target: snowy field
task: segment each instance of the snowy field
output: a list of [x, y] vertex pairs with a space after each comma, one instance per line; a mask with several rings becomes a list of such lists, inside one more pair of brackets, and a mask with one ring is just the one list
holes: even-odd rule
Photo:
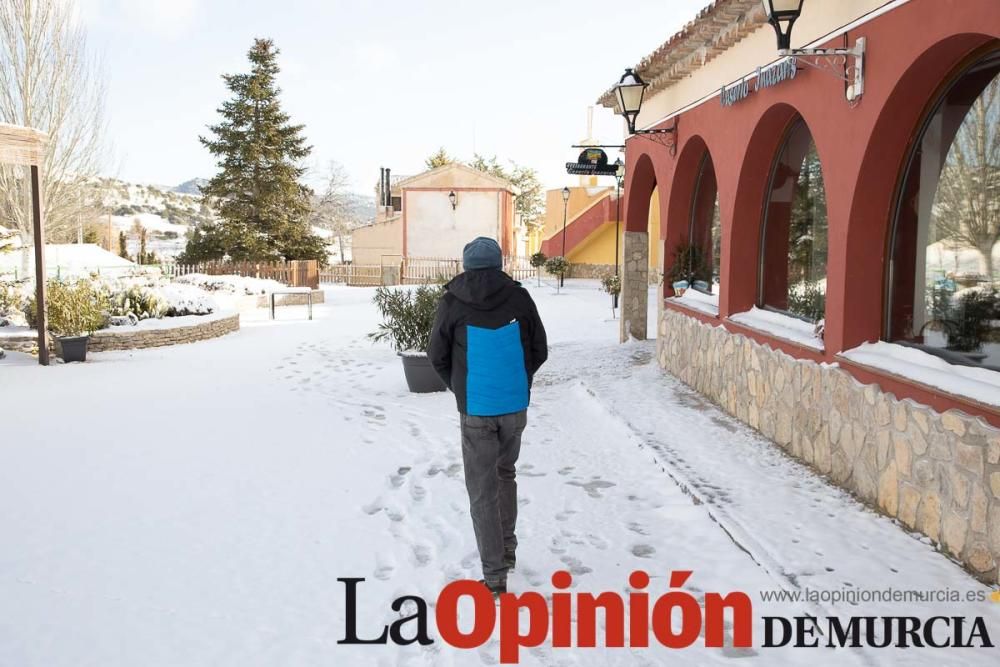
[[[451, 395], [409, 395], [397, 356], [363, 337], [378, 321], [369, 289], [331, 287], [309, 323], [302, 308], [284, 306], [273, 323], [260, 310], [224, 339], [168, 349], [97, 354], [85, 365], [37, 367], [29, 357], [11, 352], [0, 368], [0, 665], [13, 667], [497, 665], [497, 638], [475, 650], [456, 650], [437, 641], [429, 646], [344, 646], [345, 598], [339, 578], [360, 577], [358, 632], [370, 638], [399, 616], [388, 605], [407, 593], [432, 601], [448, 581], [480, 576], [463, 480], [457, 416]], [[694, 570], [684, 589], [694, 595], [746, 591], [760, 616], [983, 616], [994, 641], [1000, 640], [1000, 604], [763, 602], [761, 591], [931, 590], [986, 591], [934, 548], [856, 503], [657, 368], [654, 342], [619, 345], [607, 298], [592, 281], [569, 281], [563, 293], [528, 282], [550, 334], [550, 361], [538, 375], [519, 468], [519, 564], [509, 583], [512, 592], [552, 592], [549, 576], [559, 568], [572, 572], [576, 591], [627, 593], [629, 572], [642, 568], [652, 575], [651, 594], [666, 593], [671, 570]], [[553, 649], [547, 644], [520, 653], [525, 665], [997, 665], [997, 649], [762, 649], [763, 629], [755, 622], [753, 649], [661, 648]]]

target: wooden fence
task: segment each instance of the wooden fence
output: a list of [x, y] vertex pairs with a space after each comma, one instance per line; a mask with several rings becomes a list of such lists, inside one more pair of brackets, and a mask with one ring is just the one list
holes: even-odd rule
[[194, 273], [210, 275], [235, 275], [243, 277], [274, 280], [290, 286], [318, 288], [320, 280], [318, 264], [315, 260], [306, 260], [280, 263], [238, 262], [208, 262], [197, 264], [161, 264], [160, 268], [163, 274], [171, 278]]
[[[320, 282], [345, 284], [352, 286], [377, 286], [385, 284], [404, 284], [408, 285], [447, 282], [463, 271], [461, 259], [449, 258], [414, 257], [403, 258], [387, 257], [382, 265], [367, 265], [345, 264], [329, 266], [320, 272]], [[531, 266], [528, 258], [510, 257], [504, 259], [504, 271], [516, 280], [524, 280], [535, 276], [535, 269]]]
[[320, 282], [325, 283], [340, 283], [350, 286], [380, 286], [382, 282], [382, 267], [378, 265], [366, 265], [340, 264], [326, 267], [320, 271]]

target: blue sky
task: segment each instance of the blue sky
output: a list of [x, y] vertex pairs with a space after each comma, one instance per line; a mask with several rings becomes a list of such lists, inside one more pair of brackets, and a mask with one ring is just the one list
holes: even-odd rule
[[[442, 1], [238, 0], [79, 0], [92, 48], [103, 58], [108, 76], [110, 133], [116, 158], [108, 172], [127, 180], [172, 185], [196, 176], [207, 177], [214, 172], [214, 162], [196, 139], [217, 117], [215, 110], [227, 95], [219, 74], [246, 70], [245, 54], [256, 36], [272, 37], [281, 50], [283, 101], [294, 121], [305, 124], [316, 174], [330, 159], [343, 163], [358, 191], [370, 192], [383, 165], [402, 175], [420, 171], [423, 159], [440, 145], [464, 159], [476, 151], [536, 167], [549, 188], [573, 182], [561, 165], [576, 156], [570, 146], [584, 136], [587, 107], [630, 66], [659, 45], [695, 15], [707, 0], [636, 0], [626, 3], [591, 0]], [[595, 112], [598, 137], [614, 144], [621, 138], [621, 122], [604, 109]]]

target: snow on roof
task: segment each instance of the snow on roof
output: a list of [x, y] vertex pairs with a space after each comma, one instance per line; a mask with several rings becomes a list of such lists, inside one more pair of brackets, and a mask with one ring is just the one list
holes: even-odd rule
[[[131, 269], [137, 266], [132, 262], [106, 250], [95, 244], [45, 244], [45, 260], [47, 271], [51, 273], [57, 270], [62, 274], [81, 275], [96, 271]], [[9, 273], [21, 269], [22, 252], [0, 254], [0, 273]], [[28, 262], [29, 270], [34, 271], [34, 254], [29, 252]]]
[[[649, 85], [647, 97], [682, 79], [740, 41], [767, 20], [760, 0], [713, 0], [698, 13], [696, 17], [633, 68]], [[603, 92], [597, 103], [608, 108], [614, 108], [616, 104], [614, 88]]]

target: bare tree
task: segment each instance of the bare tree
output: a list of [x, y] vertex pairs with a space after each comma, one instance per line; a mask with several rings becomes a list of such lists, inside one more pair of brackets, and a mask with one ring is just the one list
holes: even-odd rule
[[1000, 77], [992, 81], [974, 103], [965, 118], [952, 145], [943, 170], [936, 198], [935, 217], [941, 239], [956, 247], [972, 247], [981, 254], [981, 272], [991, 281], [995, 281], [993, 249], [1000, 239]]
[[[105, 92], [101, 64], [89, 54], [84, 31], [78, 24], [73, 0], [1, 0], [0, 5], [0, 122], [36, 128], [49, 134], [49, 141], [42, 169], [46, 226], [51, 238], [66, 238], [82, 225], [82, 216], [95, 206], [95, 180], [104, 158], [105, 117], [104, 113]], [[26, 270], [32, 237], [28, 200], [29, 182], [22, 167], [0, 166], [0, 220], [19, 234], [24, 248], [22, 264]]]
[[0, 226], [0, 253], [6, 253], [13, 250], [13, 242], [17, 235], [14, 233]]
[[343, 166], [335, 161], [331, 161], [327, 167], [323, 186], [315, 200], [311, 217], [311, 224], [331, 232], [337, 237], [341, 261], [345, 260], [345, 238], [350, 236], [352, 230], [359, 221], [354, 214], [351, 205], [349, 179]]

